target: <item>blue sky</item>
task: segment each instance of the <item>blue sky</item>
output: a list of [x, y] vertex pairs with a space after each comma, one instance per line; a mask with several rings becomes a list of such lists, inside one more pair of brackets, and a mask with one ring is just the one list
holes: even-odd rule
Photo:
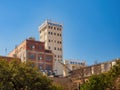
[[6, 55], [5, 48], [7, 48], [7, 53], [9, 53], [15, 46], [19, 44], [28, 37], [33, 36], [38, 40], [39, 40], [39, 36], [38, 27], [44, 20], [49, 19], [53, 21], [58, 22], [63, 24], [63, 36], [64, 58], [67, 59], [74, 59], [87, 60], [85, 61], [89, 64], [93, 64], [97, 59], [98, 62], [102, 62], [111, 60], [120, 57], [120, 4], [120, 0], [0, 0], [0, 55]]

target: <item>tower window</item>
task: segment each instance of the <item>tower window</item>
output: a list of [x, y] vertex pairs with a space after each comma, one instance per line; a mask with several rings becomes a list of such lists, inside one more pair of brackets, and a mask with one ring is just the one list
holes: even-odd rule
[[61, 34], [60, 35], [61, 37]]
[[60, 43], [61, 45], [61, 40]]
[[56, 35], [56, 33], [53, 34]]
[[48, 41], [50, 42], [50, 38]]
[[54, 30], [56, 30], [56, 27], [54, 27]]
[[56, 50], [56, 47], [54, 47], [54, 50]]
[[51, 30], [53, 28], [51, 25]]
[[51, 34], [52, 36], [52, 31]]
[[50, 45], [49, 48], [50, 49], [51, 49]]
[[62, 48], [60, 48], [60, 51], [62, 51]]
[[50, 29], [50, 26], [47, 27]]
[[50, 32], [47, 33], [50, 34]]
[[59, 33], [56, 35], [59, 36]]

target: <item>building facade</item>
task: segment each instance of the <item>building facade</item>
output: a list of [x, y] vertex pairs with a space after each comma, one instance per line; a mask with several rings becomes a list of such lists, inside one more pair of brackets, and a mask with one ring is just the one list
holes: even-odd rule
[[62, 62], [63, 60], [63, 53], [62, 42], [63, 44], [62, 36], [62, 32], [63, 26], [60, 24], [46, 20], [39, 28], [40, 36], [40, 40], [41, 42], [45, 42], [45, 48], [49, 50], [53, 50], [52, 51], [54, 54], [54, 69], [56, 72], [56, 74], [61, 75], [62, 75], [63, 72], [62, 65], [58, 62]]
[[37, 41], [36, 42], [34, 38], [31, 38], [24, 40], [21, 44], [16, 47], [13, 51], [8, 54], [8, 56], [12, 57], [16, 57], [21, 59], [22, 62], [30, 61], [34, 63], [35, 63], [36, 67], [37, 65], [39, 69], [43, 71], [52, 72], [53, 70], [53, 63], [54, 55], [51, 50], [49, 50], [45, 49], [44, 44], [44, 42]]
[[65, 76], [69, 76], [70, 74], [68, 73], [74, 70], [80, 69], [81, 68], [86, 67], [86, 62], [85, 61], [75, 60], [64, 60], [63, 63], [64, 61], [64, 66], [65, 66], [63, 70], [64, 70], [63, 75]]

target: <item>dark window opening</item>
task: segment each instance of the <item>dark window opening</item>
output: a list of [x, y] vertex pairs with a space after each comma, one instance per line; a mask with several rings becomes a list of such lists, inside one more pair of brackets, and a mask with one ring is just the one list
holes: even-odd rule
[[50, 56], [47, 55], [45, 60], [48, 61], [52, 61], [53, 57], [49, 55]]
[[29, 59], [35, 59], [35, 54], [30, 54], [29, 57]]
[[38, 60], [43, 60], [43, 56], [41, 55], [39, 55], [38, 58]]

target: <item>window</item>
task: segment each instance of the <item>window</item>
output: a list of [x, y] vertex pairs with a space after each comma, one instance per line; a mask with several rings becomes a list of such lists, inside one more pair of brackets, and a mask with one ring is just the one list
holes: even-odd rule
[[52, 36], [52, 31], [51, 34]]
[[32, 49], [35, 49], [35, 45], [32, 45]]
[[72, 62], [69, 63], [72, 64]]
[[53, 34], [56, 35], [56, 33]]
[[39, 46], [39, 50], [43, 50], [43, 46]]
[[59, 36], [59, 33], [56, 35]]
[[62, 55], [60, 55], [60, 58], [62, 58]]
[[48, 65], [46, 65], [46, 70], [52, 70], [52, 66]]
[[43, 68], [43, 65], [41, 64], [38, 65], [40, 70], [44, 69]]
[[56, 29], [59, 30], [59, 28]]
[[56, 50], [56, 47], [54, 47], [54, 50]]
[[54, 27], [54, 30], [56, 30], [56, 27]]
[[50, 26], [47, 27], [50, 29]]
[[38, 60], [43, 60], [43, 56], [41, 55], [39, 55], [38, 58]]
[[35, 45], [30, 45], [30, 49], [35, 49]]
[[60, 43], [61, 45], [61, 40]]
[[58, 49], [59, 51], [59, 48]]
[[30, 54], [29, 57], [29, 59], [35, 59], [35, 54]]
[[61, 37], [61, 34], [60, 35]]
[[62, 48], [60, 48], [60, 51], [62, 51]]
[[50, 55], [46, 55], [45, 60], [48, 61], [52, 61], [53, 59], [54, 58]]
[[50, 38], [48, 41], [50, 42]]
[[50, 32], [47, 33], [50, 34]]
[[50, 45], [49, 48], [50, 49], [51, 49]]
[[53, 28], [51, 25], [51, 30]]

